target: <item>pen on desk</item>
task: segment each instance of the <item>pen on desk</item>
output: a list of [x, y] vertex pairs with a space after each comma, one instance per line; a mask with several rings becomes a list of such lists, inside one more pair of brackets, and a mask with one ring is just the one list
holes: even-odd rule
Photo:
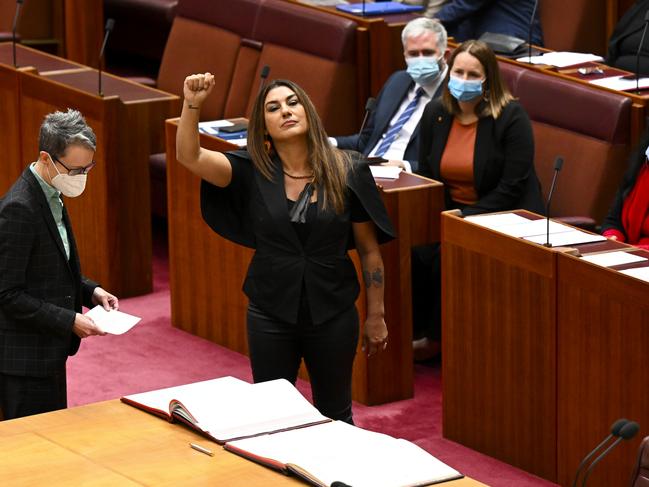
[[210, 456], [214, 456], [214, 454], [212, 451], [201, 446], [193, 443], [189, 443], [190, 447], [202, 453], [206, 454]]

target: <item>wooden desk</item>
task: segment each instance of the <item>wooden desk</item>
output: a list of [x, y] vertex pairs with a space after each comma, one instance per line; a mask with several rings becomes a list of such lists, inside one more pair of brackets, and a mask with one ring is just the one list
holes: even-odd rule
[[[149, 154], [164, 151], [163, 124], [165, 119], [178, 113], [180, 104], [179, 97], [107, 74], [103, 78], [104, 97], [97, 96], [97, 71], [22, 47], [20, 59], [28, 59], [43, 70], [14, 68], [0, 65], [0, 92], [8, 102], [0, 108], [13, 121], [11, 130], [0, 135], [13, 151], [9, 159], [11, 180], [4, 173], [0, 182], [3, 194], [31, 160], [37, 158], [39, 129], [45, 115], [56, 110], [64, 110], [69, 107], [80, 110], [97, 135], [96, 166], [90, 174], [86, 190], [80, 198], [66, 200], [78, 245], [83, 272], [120, 297], [149, 293], [152, 287], [149, 173]], [[0, 44], [0, 55], [6, 54], [7, 44]]]
[[[193, 432], [177, 424], [172, 424], [119, 402], [113, 400], [0, 423], [0, 442], [3, 446], [3, 454], [0, 463], [0, 478], [21, 485], [46, 485], [66, 487], [72, 485], [97, 486], [133, 486], [144, 485], [167, 486], [185, 485], [190, 486], [219, 485], [232, 487], [267, 486], [299, 486], [305, 484], [294, 478], [283, 475], [230, 453]], [[466, 478], [444, 484], [450, 487], [472, 487], [485, 485], [471, 479]], [[188, 442], [198, 443], [211, 449], [215, 454], [211, 457], [191, 449]]]
[[[201, 218], [199, 194], [200, 179], [194, 176], [177, 162], [175, 154], [176, 121], [168, 121], [166, 126], [167, 140], [167, 152], [168, 210], [172, 323], [177, 327], [242, 353], [247, 353], [245, 318], [248, 300], [241, 290], [252, 251], [225, 240], [210, 230]], [[381, 247], [386, 274], [385, 307], [390, 339], [387, 350], [368, 359], [360, 350], [355, 359], [353, 375], [353, 399], [365, 404], [378, 404], [413, 397], [412, 322], [410, 268], [410, 250], [412, 245], [438, 241], [439, 213], [443, 204], [443, 188], [441, 183], [410, 175], [404, 175], [401, 182], [382, 181], [382, 196], [399, 238]], [[237, 147], [222, 140], [201, 134], [201, 146], [213, 150], [231, 150]], [[358, 301], [362, 324], [364, 317], [364, 293]], [[352, 257], [359, 269], [358, 255], [353, 252]]]
[[[644, 365], [649, 361], [646, 345], [649, 341], [649, 284], [551, 249], [481, 227], [444, 212], [442, 216], [443, 322], [443, 420], [444, 436], [564, 486], [570, 486], [580, 460], [609, 433], [610, 426], [617, 418], [624, 417], [640, 422], [641, 431], [634, 440], [620, 446], [594, 470], [588, 484], [600, 487], [625, 484], [629, 478], [640, 440], [649, 433], [649, 400], [643, 385], [649, 383], [649, 372]], [[630, 248], [623, 244], [608, 241], [576, 246], [583, 253]]]

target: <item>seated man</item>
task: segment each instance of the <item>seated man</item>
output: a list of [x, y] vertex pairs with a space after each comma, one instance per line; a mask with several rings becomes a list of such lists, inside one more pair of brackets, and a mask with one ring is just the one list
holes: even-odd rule
[[408, 66], [406, 71], [398, 71], [389, 78], [379, 94], [375, 105], [361, 134], [331, 138], [332, 143], [342, 149], [356, 150], [370, 157], [381, 157], [403, 167], [408, 171], [417, 171], [417, 161], [419, 146], [419, 122], [425, 106], [432, 98], [438, 96], [447, 71], [444, 57], [447, 47], [447, 36], [444, 28], [438, 21], [425, 18], [418, 18], [409, 22], [402, 31], [402, 38], [405, 59]]
[[649, 39], [645, 39], [643, 47], [640, 52], [639, 60], [636, 56], [641, 39], [644, 26], [644, 20], [645, 14], [649, 9], [649, 0], [637, 0], [624, 14], [618, 22], [609, 40], [606, 64], [632, 72], [636, 72], [638, 61], [640, 74], [645, 75], [649, 74]]
[[[486, 32], [505, 34], [526, 40], [529, 35], [530, 21], [534, 7], [535, 0], [449, 0], [435, 15], [436, 19], [443, 23], [450, 35], [454, 37], [455, 41], [462, 42], [469, 39], [477, 39]], [[537, 8], [532, 30], [532, 44], [543, 46], [542, 31]]]

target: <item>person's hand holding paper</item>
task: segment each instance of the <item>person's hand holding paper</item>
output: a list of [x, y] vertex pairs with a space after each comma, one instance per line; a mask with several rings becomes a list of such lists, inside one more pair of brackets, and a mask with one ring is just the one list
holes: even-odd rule
[[98, 327], [103, 331], [110, 334], [119, 335], [127, 332], [141, 320], [142, 318], [118, 311], [114, 309], [109, 311], [105, 309], [101, 305], [97, 305], [84, 315], [91, 318]]

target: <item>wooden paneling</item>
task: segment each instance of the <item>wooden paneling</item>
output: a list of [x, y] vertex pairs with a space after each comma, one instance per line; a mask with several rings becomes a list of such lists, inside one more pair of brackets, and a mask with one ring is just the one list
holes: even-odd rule
[[18, 74], [16, 70], [10, 67], [0, 64], [0, 144], [3, 148], [3, 152], [0, 173], [0, 195], [4, 194], [18, 177], [22, 171], [23, 166], [21, 150], [19, 142], [20, 138], [20, 110], [18, 92]]
[[95, 0], [64, 0], [65, 44], [66, 58], [97, 68], [99, 52], [104, 36], [104, 23], [103, 2]]
[[448, 438], [550, 480], [556, 480], [556, 336], [554, 279], [556, 274], [554, 253], [550, 250], [491, 232], [445, 212], [442, 217], [443, 327], [443, 435]]
[[[168, 210], [170, 253], [170, 281], [173, 325], [242, 353], [247, 353], [245, 318], [248, 300], [241, 290], [252, 251], [227, 241], [213, 233], [201, 219], [199, 195], [200, 180], [181, 166], [175, 159], [176, 122], [167, 121], [167, 152]], [[387, 350], [368, 359], [359, 349], [355, 359], [353, 377], [353, 398], [366, 404], [378, 404], [412, 397], [413, 387], [411, 287], [410, 278], [410, 250], [413, 237], [419, 243], [430, 243], [437, 235], [439, 213], [443, 203], [442, 184], [419, 177], [406, 175], [400, 182], [384, 181], [382, 195], [399, 238], [381, 247], [386, 273], [385, 305], [386, 319], [390, 335]], [[231, 150], [234, 146], [213, 137], [201, 135], [201, 146], [213, 150]], [[362, 325], [365, 316], [364, 297], [363, 291], [357, 303]], [[353, 252], [352, 257], [359, 269], [358, 256]]]
[[622, 417], [639, 422], [641, 428], [639, 434], [631, 441], [621, 443], [594, 470], [588, 482], [589, 487], [602, 487], [627, 485], [634, 465], [639, 444], [643, 437], [649, 435], [649, 397], [646, 387], [649, 382], [649, 290], [649, 284], [623, 275], [616, 271], [589, 264], [570, 256], [558, 255], [558, 429], [559, 433], [558, 454], [559, 484], [569, 485], [582, 458], [609, 433], [610, 424]]
[[105, 86], [106, 97], [98, 97], [94, 89], [98, 73], [88, 68], [38, 73], [24, 71], [18, 72], [18, 90], [14, 97], [20, 104], [21, 114], [18, 126], [21, 135], [11, 143], [18, 147], [24, 159], [35, 160], [38, 154], [38, 133], [45, 115], [54, 111], [74, 108], [80, 110], [97, 135], [96, 166], [89, 175], [86, 190], [80, 198], [65, 198], [65, 204], [70, 214], [84, 274], [98, 281], [105, 288], [121, 297], [143, 294], [152, 289], [149, 169], [148, 162], [151, 151], [159, 151], [162, 144], [163, 119], [178, 112], [179, 100], [176, 96], [141, 86], [107, 75]]

